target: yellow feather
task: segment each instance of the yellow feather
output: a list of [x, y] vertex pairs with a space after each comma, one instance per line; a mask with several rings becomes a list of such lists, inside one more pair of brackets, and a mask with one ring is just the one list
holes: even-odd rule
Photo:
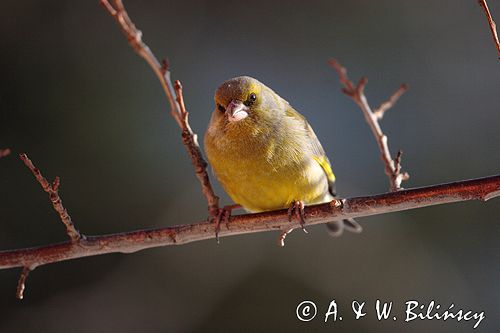
[[210, 163], [217, 178], [232, 199], [249, 211], [255, 212], [286, 208], [294, 201], [300, 200], [307, 204], [326, 202], [333, 198], [328, 189], [333, 183], [335, 178], [328, 160], [316, 136], [306, 120], [285, 101], [273, 91], [258, 81], [248, 77], [239, 77], [225, 82], [218, 89], [215, 96], [216, 103], [224, 107], [234, 100], [246, 101], [248, 94], [255, 93], [258, 99], [248, 109], [248, 118], [234, 122], [228, 122], [226, 115], [216, 108], [212, 116], [205, 138], [205, 149]]

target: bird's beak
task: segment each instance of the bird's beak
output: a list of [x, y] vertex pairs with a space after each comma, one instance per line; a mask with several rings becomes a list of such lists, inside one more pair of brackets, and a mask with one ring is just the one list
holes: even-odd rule
[[226, 113], [229, 121], [232, 122], [240, 121], [248, 116], [248, 107], [244, 105], [242, 101], [237, 100], [233, 100], [227, 105], [226, 109]]

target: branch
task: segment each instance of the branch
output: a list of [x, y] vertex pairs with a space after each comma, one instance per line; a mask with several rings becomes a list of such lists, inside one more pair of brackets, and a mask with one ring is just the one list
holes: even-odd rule
[[60, 178], [56, 176], [52, 184], [48, 182], [46, 178], [44, 178], [40, 171], [36, 168], [32, 162], [27, 156], [26, 154], [19, 154], [20, 158], [28, 168], [32, 172], [36, 179], [40, 184], [44, 191], [47, 193], [55, 211], [57, 212], [62, 222], [66, 228], [66, 232], [72, 242], [77, 242], [82, 236], [79, 232], [75, 227], [72, 221], [70, 216], [67, 211], [62, 204], [62, 200], [58, 194], [58, 190], [60, 183]]
[[373, 112], [375, 116], [378, 120], [382, 119], [386, 111], [394, 106], [397, 101], [401, 96], [408, 88], [409, 87], [405, 84], [401, 84], [401, 86], [392, 94], [388, 100], [384, 102], [376, 109]]
[[[20, 154], [19, 156], [29, 170], [32, 172], [36, 179], [40, 184], [43, 190], [47, 193], [55, 211], [57, 212], [62, 222], [66, 228], [66, 232], [70, 239], [69, 244], [77, 244], [84, 238], [75, 227], [67, 211], [62, 204], [62, 200], [59, 195], [58, 192], [60, 181], [59, 177], [56, 177], [52, 183], [48, 182], [47, 180], [35, 166], [26, 154]], [[16, 294], [17, 299], [23, 299], [23, 295], [25, 288], [26, 280], [30, 272], [38, 266], [35, 262], [27, 263], [23, 267], [18, 283]]]
[[361, 78], [357, 85], [353, 84], [348, 77], [346, 69], [339, 64], [335, 59], [331, 59], [329, 63], [338, 73], [340, 82], [344, 87], [342, 90], [345, 94], [352, 98], [355, 103], [360, 107], [366, 120], [370, 127], [379, 147], [382, 160], [385, 166], [385, 172], [389, 179], [391, 191], [401, 190], [401, 182], [410, 178], [408, 172], [401, 172], [401, 159], [402, 151], [399, 151], [394, 159], [391, 156], [387, 142], [387, 137], [382, 131], [378, 121], [383, 118], [386, 111], [394, 105], [399, 98], [407, 89], [406, 85], [402, 84], [396, 92], [387, 101], [383, 103], [373, 112], [364, 93], [364, 89], [368, 81], [366, 77]]
[[182, 131], [182, 141], [189, 155], [202, 189], [202, 192], [206, 199], [208, 204], [209, 217], [211, 221], [219, 214], [219, 199], [216, 195], [211, 185], [207, 171], [207, 163], [203, 157], [197, 140], [197, 136], [192, 130], [188, 121], [188, 113], [186, 110], [182, 94], [182, 87], [180, 81], [176, 81], [174, 86], [171, 81], [169, 68], [167, 61], [163, 60], [161, 64], [148, 46], [142, 40], [142, 32], [138, 30], [130, 18], [121, 0], [111, 0], [113, 4], [106, 0], [100, 0], [100, 3], [117, 22], [132, 48], [148, 63], [160, 82], [165, 93], [170, 106], [172, 117], [175, 119]]
[[[76, 242], [69, 241], [38, 247], [4, 251], [0, 252], [0, 269], [5, 269], [17, 267], [32, 268], [66, 260], [112, 253], [130, 253], [149, 248], [171, 245], [179, 245], [207, 239], [214, 239], [216, 224], [205, 221], [198, 223], [107, 235], [83, 237]], [[314, 225], [342, 219], [363, 217], [436, 205], [471, 200], [487, 200], [500, 196], [500, 175], [451, 183], [397, 191], [372, 196], [348, 198], [318, 205], [305, 207], [305, 217], [308, 225]], [[301, 227], [298, 222], [288, 220], [287, 209], [268, 212], [231, 216], [227, 222], [222, 221], [219, 237], [225, 237], [267, 231], [287, 231]]]
[[496, 25], [492, 17], [487, 4], [486, 0], [478, 0], [479, 4], [482, 8], [488, 21], [489, 26], [491, 31], [492, 37], [496, 47], [499, 58], [500, 60], [500, 43], [496, 28]]

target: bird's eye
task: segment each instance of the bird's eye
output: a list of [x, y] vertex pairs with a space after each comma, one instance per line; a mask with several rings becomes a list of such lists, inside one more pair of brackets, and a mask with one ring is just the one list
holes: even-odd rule
[[221, 104], [217, 104], [217, 107], [220, 112], [225, 112], [225, 109]]
[[243, 103], [247, 106], [253, 105], [252, 104], [256, 101], [257, 97], [255, 93], [251, 93], [248, 97], [247, 101], [246, 101]]

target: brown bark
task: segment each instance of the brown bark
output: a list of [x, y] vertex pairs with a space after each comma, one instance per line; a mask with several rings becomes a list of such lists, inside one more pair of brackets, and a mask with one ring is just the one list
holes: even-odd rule
[[[143, 230], [100, 236], [87, 236], [75, 242], [69, 241], [38, 247], [4, 251], [0, 252], [0, 269], [5, 269], [17, 267], [26, 267], [32, 270], [38, 266], [66, 260], [117, 252], [130, 253], [149, 248], [171, 245], [179, 245], [202, 240], [215, 238], [216, 224], [204, 221], [197, 223], [147, 230]], [[346, 218], [356, 218], [449, 203], [471, 200], [481, 200], [485, 201], [500, 195], [500, 175], [412, 189], [408, 189], [371, 196], [348, 198], [305, 208], [305, 216], [308, 226]], [[219, 236], [223, 237], [274, 230], [279, 231], [300, 228], [298, 221], [289, 222], [287, 210], [260, 213], [239, 215], [230, 217], [228, 223], [222, 222]]]

